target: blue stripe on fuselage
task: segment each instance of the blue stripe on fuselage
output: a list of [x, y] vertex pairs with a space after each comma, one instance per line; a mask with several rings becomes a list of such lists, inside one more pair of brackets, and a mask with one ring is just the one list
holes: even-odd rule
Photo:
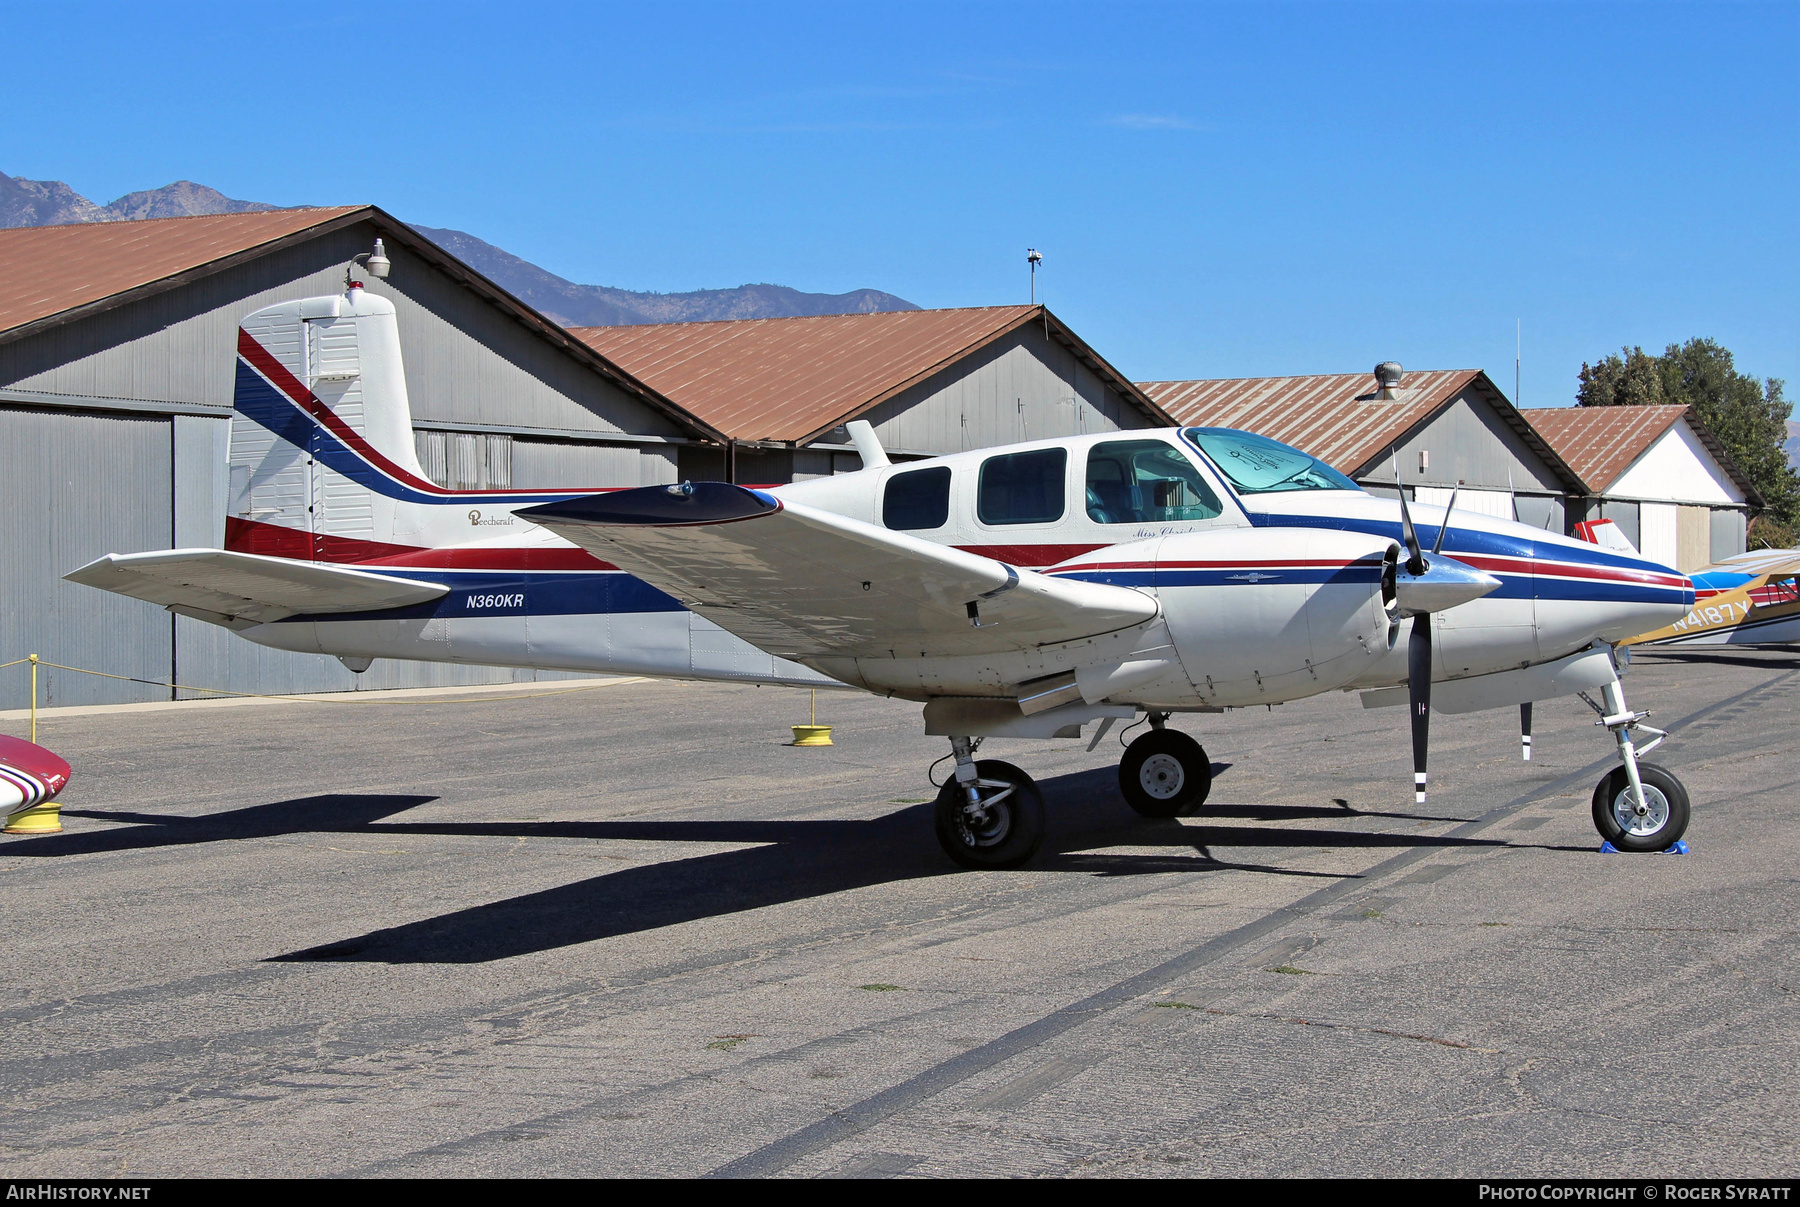
[[[1642, 570], [1649, 568], [1672, 574], [1672, 570], [1589, 545], [1574, 547], [1562, 544], [1541, 543], [1509, 534], [1452, 526], [1443, 551], [1452, 557], [1460, 553], [1585, 564], [1615, 569]], [[1246, 513], [1255, 527], [1320, 528], [1359, 532], [1403, 542], [1401, 522], [1316, 515], [1293, 515], [1269, 513]], [[1440, 527], [1426, 524], [1416, 524], [1419, 541], [1428, 549], [1436, 543]]]
[[1179, 567], [1050, 571], [1054, 577], [1140, 588], [1160, 588], [1194, 586], [1246, 586], [1272, 582], [1278, 585], [1342, 583], [1379, 583], [1384, 569], [1379, 564], [1332, 567], [1236, 567], [1213, 569]]
[[348, 613], [294, 615], [276, 623], [543, 615], [567, 615], [652, 613], [686, 610], [673, 597], [622, 571], [542, 573], [514, 571], [469, 572], [403, 571], [381, 567], [380, 573], [448, 585], [449, 594], [425, 603], [398, 608]]
[[580, 497], [589, 491], [547, 491], [513, 495], [485, 492], [437, 494], [420, 491], [392, 478], [362, 457], [267, 381], [242, 357], [238, 358], [234, 410], [298, 448], [307, 451], [333, 471], [381, 495], [404, 502], [443, 506], [468, 506], [472, 501], [491, 506], [545, 503]]

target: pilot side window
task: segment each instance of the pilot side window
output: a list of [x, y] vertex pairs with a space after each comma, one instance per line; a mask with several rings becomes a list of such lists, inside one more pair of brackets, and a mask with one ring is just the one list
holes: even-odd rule
[[1065, 511], [1064, 491], [1067, 449], [1053, 448], [992, 457], [983, 462], [979, 480], [977, 514], [982, 523], [992, 525], [1047, 523], [1061, 519]]
[[897, 530], [916, 530], [935, 529], [944, 526], [948, 517], [951, 470], [946, 466], [894, 474], [886, 483], [883, 498], [882, 521], [887, 528]]
[[1086, 508], [1090, 519], [1103, 524], [1146, 523], [1211, 519], [1221, 514], [1222, 504], [1194, 465], [1173, 446], [1158, 440], [1121, 440], [1098, 443], [1089, 452], [1086, 479]]

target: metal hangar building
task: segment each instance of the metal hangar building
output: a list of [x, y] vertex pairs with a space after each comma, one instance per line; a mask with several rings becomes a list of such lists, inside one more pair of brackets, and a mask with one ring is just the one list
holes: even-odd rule
[[1185, 424], [1242, 428], [1288, 443], [1322, 459], [1375, 493], [1394, 493], [1396, 455], [1403, 487], [1418, 501], [1443, 505], [1458, 488], [1458, 507], [1565, 533], [1569, 498], [1585, 493], [1581, 479], [1481, 370], [1445, 370], [1404, 373], [1398, 364], [1384, 363], [1375, 373], [1140, 383], [1146, 393]]
[[[673, 482], [685, 449], [722, 443], [721, 434], [400, 222], [371, 205], [0, 230], [0, 514], [0, 662], [35, 652], [48, 660], [148, 680], [268, 694], [510, 681], [533, 672], [383, 660], [359, 677], [331, 658], [269, 650], [145, 603], [63, 582], [60, 575], [104, 553], [221, 545], [229, 494], [227, 454], [239, 321], [251, 311], [276, 302], [341, 292], [353, 260], [382, 238], [392, 270], [384, 280], [358, 269], [369, 290], [395, 303], [421, 463], [448, 486], [629, 486]], [[167, 688], [46, 670], [40, 681], [40, 704], [66, 705], [171, 698]], [[0, 675], [0, 707], [23, 707], [28, 689], [23, 675]]]
[[589, 328], [572, 331], [594, 349], [726, 435], [725, 450], [688, 446], [682, 453], [681, 476], [770, 485], [854, 470], [861, 464], [842, 425], [857, 418], [870, 421], [888, 454], [896, 459], [935, 456], [1020, 441], [1084, 433], [1173, 425], [1173, 418], [1043, 306], [1027, 305]]

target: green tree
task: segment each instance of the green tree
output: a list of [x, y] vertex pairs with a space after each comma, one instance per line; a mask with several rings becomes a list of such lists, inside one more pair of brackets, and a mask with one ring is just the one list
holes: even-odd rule
[[1800, 475], [1789, 465], [1783, 445], [1791, 409], [1782, 379], [1760, 379], [1738, 372], [1731, 352], [1712, 339], [1697, 338], [1668, 346], [1660, 358], [1632, 346], [1591, 366], [1584, 362], [1579, 376], [1578, 403], [1585, 406], [1674, 404], [1691, 407], [1765, 501], [1761, 527], [1791, 531], [1800, 521]]
[[1591, 366], [1584, 362], [1579, 374], [1578, 404], [1585, 406], [1639, 405], [1659, 405], [1665, 402], [1659, 358], [1644, 352], [1641, 347], [1627, 347]]

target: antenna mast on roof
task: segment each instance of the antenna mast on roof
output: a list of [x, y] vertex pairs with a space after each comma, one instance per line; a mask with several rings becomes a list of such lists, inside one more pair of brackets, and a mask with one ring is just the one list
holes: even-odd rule
[[1030, 269], [1031, 297], [1031, 304], [1035, 306], [1035, 276], [1038, 264], [1043, 260], [1041, 255], [1035, 248], [1028, 248], [1027, 260]]
[[1522, 320], [1516, 320], [1515, 388], [1513, 403], [1515, 408], [1521, 406], [1520, 389], [1520, 365], [1522, 357]]

